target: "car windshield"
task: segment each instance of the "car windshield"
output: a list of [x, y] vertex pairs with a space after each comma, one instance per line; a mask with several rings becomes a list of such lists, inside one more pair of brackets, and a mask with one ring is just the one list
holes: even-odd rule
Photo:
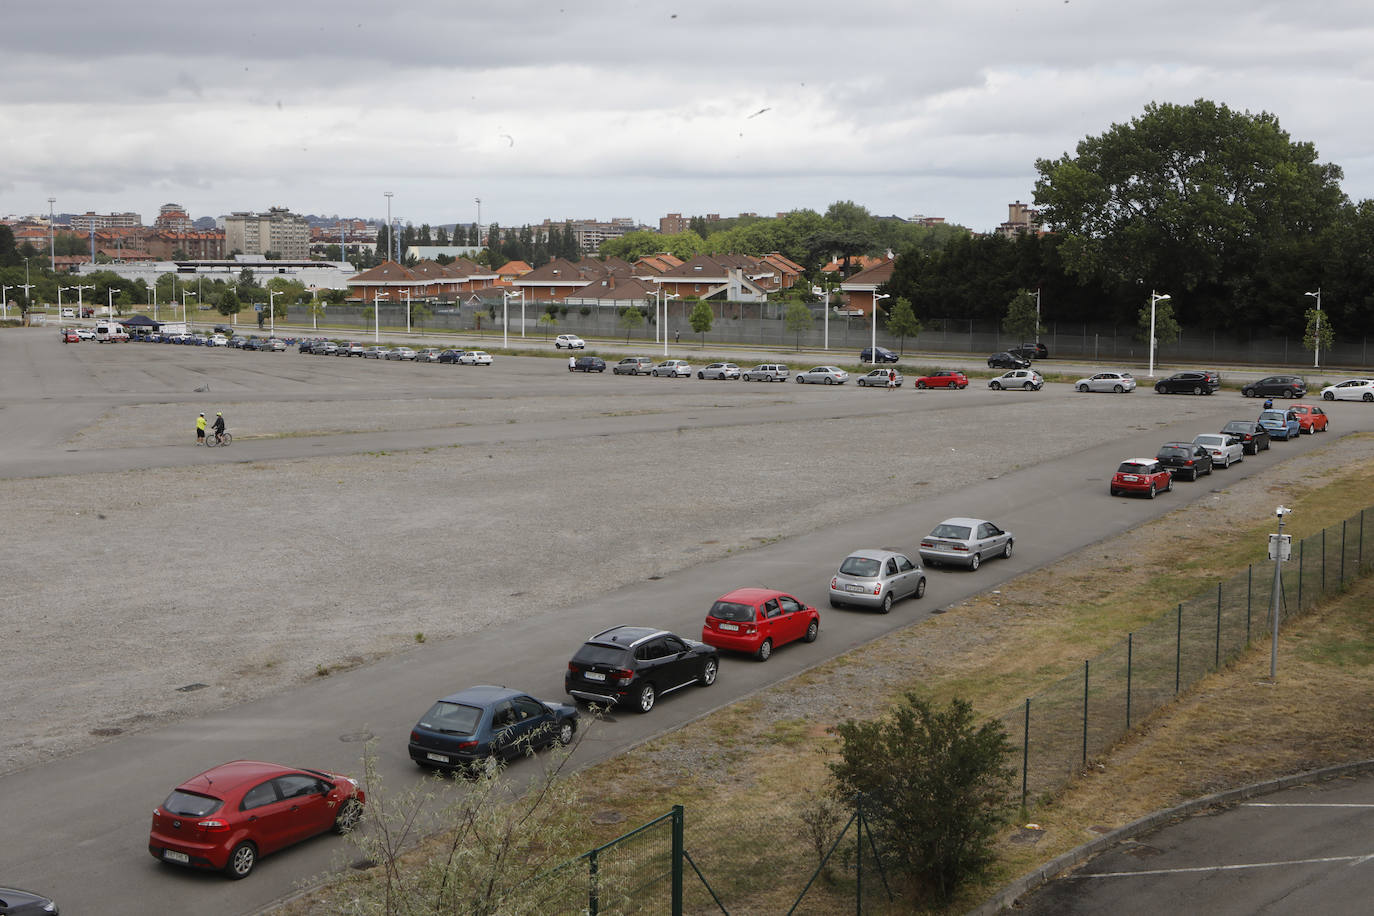
[[968, 540], [971, 534], [971, 528], [967, 526], [944, 524], [939, 524], [931, 533], [932, 537], [953, 539], [958, 540]]
[[419, 723], [423, 727], [446, 733], [468, 735], [473, 734], [482, 716], [482, 708], [444, 701], [437, 701], [421, 719]]
[[839, 570], [841, 574], [859, 578], [873, 578], [878, 575], [881, 565], [881, 560], [867, 557], [851, 556], [844, 560]]
[[755, 608], [751, 605], [722, 601], [716, 601], [709, 612], [709, 616], [722, 620], [742, 622], [748, 622], [754, 620]]
[[221, 799], [182, 791], [175, 789], [163, 804], [163, 808], [171, 814], [187, 817], [204, 817], [212, 814], [219, 810], [223, 803]]

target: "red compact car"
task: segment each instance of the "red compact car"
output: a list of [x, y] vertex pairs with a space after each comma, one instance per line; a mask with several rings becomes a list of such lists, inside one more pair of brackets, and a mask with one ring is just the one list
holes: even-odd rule
[[819, 615], [816, 609], [785, 593], [767, 588], [741, 588], [724, 595], [713, 604], [703, 626], [702, 641], [713, 647], [752, 654], [761, 661], [769, 659], [774, 648], [798, 639], [813, 643], [817, 637], [819, 629]]
[[1111, 481], [1110, 492], [1112, 496], [1134, 493], [1148, 495], [1152, 500], [1159, 491], [1170, 491], [1172, 487], [1172, 474], [1157, 459], [1147, 458], [1125, 459], [1118, 468]]
[[1329, 417], [1321, 407], [1300, 403], [1292, 405], [1290, 409], [1295, 413], [1299, 422], [1300, 432], [1310, 434], [1317, 432], [1325, 432], [1328, 426]]
[[258, 858], [332, 829], [341, 834], [349, 832], [361, 818], [366, 795], [354, 780], [345, 776], [308, 769], [296, 769], [269, 763], [240, 760], [214, 767], [181, 784], [154, 810], [148, 849], [159, 861], [191, 867], [222, 870], [232, 879], [243, 879], [253, 870]]
[[963, 389], [968, 386], [968, 379], [965, 374], [958, 370], [938, 370], [929, 375], [918, 377], [915, 381], [915, 387], [919, 389], [936, 388], [946, 388]]

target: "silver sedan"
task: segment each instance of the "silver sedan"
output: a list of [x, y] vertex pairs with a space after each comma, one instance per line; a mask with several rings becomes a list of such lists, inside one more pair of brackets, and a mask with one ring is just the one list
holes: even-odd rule
[[990, 521], [979, 519], [957, 517], [948, 519], [935, 527], [920, 543], [920, 558], [929, 565], [948, 564], [966, 566], [971, 570], [977, 570], [984, 558], [1002, 557], [1011, 558], [1015, 537], [1009, 532], [1001, 529]]
[[878, 368], [857, 379], [857, 385], [861, 387], [887, 387], [889, 380], [889, 371], [896, 375], [894, 387], [903, 387], [904, 377], [900, 372], [886, 368]]
[[796, 382], [801, 383], [824, 384], [828, 385], [843, 384], [848, 380], [848, 373], [838, 367], [830, 366], [818, 366], [796, 375]]
[[853, 552], [842, 562], [836, 575], [831, 579], [829, 596], [830, 606], [854, 605], [876, 608], [882, 613], [888, 613], [896, 600], [907, 597], [922, 598], [925, 592], [926, 580], [922, 567], [901, 553], [878, 549], [861, 549]]
[[1137, 382], [1129, 372], [1116, 371], [1108, 371], [1078, 380], [1075, 384], [1075, 391], [1083, 392], [1131, 393], [1137, 388]]

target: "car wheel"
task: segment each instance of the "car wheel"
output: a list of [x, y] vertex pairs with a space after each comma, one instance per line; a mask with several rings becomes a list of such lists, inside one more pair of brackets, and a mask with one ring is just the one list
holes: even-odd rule
[[1114, 497], [1120, 495], [1118, 489], [1114, 487], [1109, 487], [1109, 491], [1110, 495]]
[[1254, 397], [1255, 393], [1249, 389], [1242, 389], [1242, 397]]
[[705, 376], [704, 377], [704, 372], [700, 371], [698, 373], [698, 379], [700, 380], [704, 380]]
[[926, 580], [923, 575], [918, 581], [917, 587], [914, 593], [914, 597], [917, 599], [923, 598], [926, 588]]
[[832, 377], [826, 376], [825, 384], [829, 385], [833, 385], [836, 381]]
[[881, 614], [886, 614], [890, 613], [892, 606], [892, 596], [890, 591], [884, 595], [881, 601], [879, 610]]
[[704, 661], [697, 679], [700, 686], [709, 686], [715, 683], [718, 673], [718, 661], [712, 657], [708, 657]]
[[1362, 397], [1362, 400], [1366, 402], [1370, 402], [1374, 401], [1374, 393], [1365, 392]]
[[1156, 485], [1152, 483], [1149, 490], [1148, 495], [1150, 499], [1154, 499], [1156, 496]]
[[1004, 546], [1002, 555], [1005, 560], [1011, 558], [1013, 551], [1013, 540], [1008, 540]]
[[1001, 390], [1001, 386], [1002, 387], [998, 381], [995, 380], [989, 383], [989, 387], [995, 390]]
[[767, 661], [771, 656], [773, 647], [771, 638], [766, 638], [760, 645], [755, 654], [758, 661]]
[[232, 849], [224, 871], [230, 879], [240, 880], [248, 876], [256, 865], [257, 857], [256, 847], [251, 842], [242, 842]]
[[641, 687], [637, 699], [637, 708], [639, 713], [648, 713], [654, 706], [656, 699], [656, 691], [652, 684], [644, 683]]
[[575, 726], [572, 720], [564, 720], [560, 725], [558, 730], [556, 739], [559, 744], [566, 747], [572, 742], [575, 731]]
[[926, 383], [922, 380], [917, 380], [916, 384], [916, 388], [925, 390], [928, 387]]
[[1027, 382], [1023, 385], [1023, 389], [1027, 391], [1035, 390], [1035, 385], [1031, 382]]
[[1198, 386], [1194, 386], [1192, 393], [1196, 396], [1202, 394], [1202, 388]]
[[337, 834], [344, 835], [352, 831], [357, 825], [363, 815], [363, 805], [357, 798], [353, 797], [344, 802], [335, 820], [333, 829]]
[[975, 571], [981, 566], [981, 559], [979, 554], [975, 552], [971, 557], [969, 565], [971, 571]]
[[1124, 391], [1123, 385], [1115, 385], [1113, 389], [1114, 393], [1123, 393]]
[[1289, 399], [1293, 399], [1298, 396], [1297, 391], [1291, 388], [1285, 392], [1285, 397]]
[[800, 384], [804, 383], [804, 379], [800, 376], [799, 375], [796, 379], [797, 383]]
[[1334, 400], [1334, 392], [1323, 392], [1322, 396], [1324, 400], [1330, 401]]
[[1162, 394], [1167, 393], [1165, 386], [1161, 385], [1156, 385], [1155, 388], [1156, 392]]
[[1089, 391], [1089, 387], [1085, 384], [1077, 386], [1077, 391], [1081, 393], [1086, 393]]
[[812, 620], [809, 624], [806, 632], [803, 638], [805, 642], [810, 643], [815, 642], [818, 636], [819, 626], [818, 621]]
[[1172, 478], [1171, 476], [1164, 488], [1164, 492], [1172, 492]]

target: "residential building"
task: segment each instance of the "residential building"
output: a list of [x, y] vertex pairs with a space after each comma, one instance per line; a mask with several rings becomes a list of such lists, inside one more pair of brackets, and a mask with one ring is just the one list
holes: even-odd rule
[[996, 231], [997, 234], [1010, 237], [1025, 233], [1041, 234], [1043, 231], [1040, 225], [1041, 212], [1019, 201], [1008, 204], [1009, 211], [1008, 220], [999, 225]]
[[310, 227], [306, 219], [284, 208], [274, 207], [265, 213], [237, 211], [225, 217], [225, 245], [230, 254], [265, 255], [271, 254], [281, 260], [308, 260], [310, 255]]
[[881, 263], [864, 269], [853, 275], [839, 285], [844, 298], [845, 307], [852, 313], [857, 312], [866, 315], [872, 315], [879, 287], [891, 280], [895, 265], [895, 260], [886, 260]]
[[133, 228], [142, 226], [141, 215], [133, 212], [102, 214], [95, 214], [92, 210], [82, 215], [73, 215], [70, 219], [70, 226], [75, 231], [89, 233], [93, 227], [97, 230], [116, 228]]
[[183, 233], [191, 231], [194, 227], [193, 223], [184, 209], [179, 204], [169, 203], [161, 206], [158, 217], [154, 220], [153, 229], [170, 233]]

